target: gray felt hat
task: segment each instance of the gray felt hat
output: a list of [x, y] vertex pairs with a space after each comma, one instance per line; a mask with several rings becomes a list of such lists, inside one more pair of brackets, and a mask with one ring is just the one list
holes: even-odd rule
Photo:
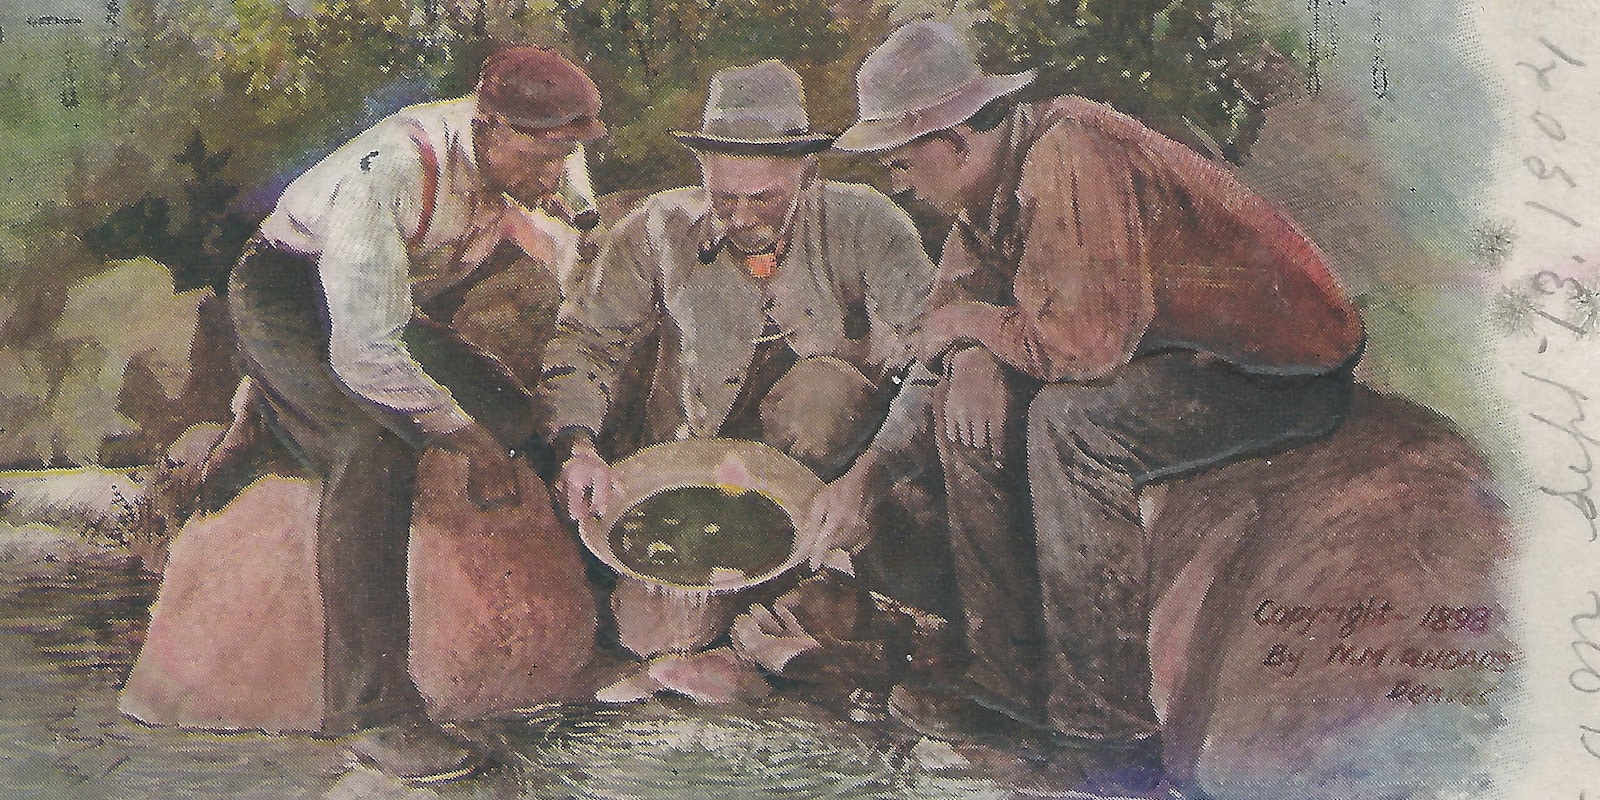
[[847, 152], [875, 152], [896, 148], [928, 133], [950, 128], [965, 122], [991, 101], [1029, 85], [1037, 78], [1034, 70], [1012, 75], [988, 75], [981, 70], [970, 47], [954, 28], [944, 23], [914, 22], [899, 29], [865, 59], [857, 74], [859, 121], [840, 136], [833, 147]]
[[806, 110], [800, 76], [787, 66], [776, 60], [768, 60], [750, 66], [720, 70], [711, 80], [701, 130], [693, 132], [674, 131], [673, 135], [686, 145], [696, 150], [758, 155], [805, 155], [827, 150], [835, 136], [812, 131]]

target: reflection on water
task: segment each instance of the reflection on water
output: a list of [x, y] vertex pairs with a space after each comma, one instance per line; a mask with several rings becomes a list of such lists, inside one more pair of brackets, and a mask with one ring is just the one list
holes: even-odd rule
[[904, 758], [863, 730], [797, 703], [744, 712], [655, 703], [619, 709], [575, 708], [542, 711], [486, 732], [501, 744], [506, 766], [479, 780], [433, 790], [408, 789], [372, 772], [348, 768], [339, 743], [314, 738], [212, 733], [149, 728], [116, 714], [116, 694], [133, 662], [155, 586], [124, 553], [73, 542], [43, 528], [17, 529], [0, 524], [0, 787], [5, 797], [50, 800], [169, 800], [173, 798], [375, 800], [392, 798], [662, 800], [677, 798], [993, 798], [1001, 794], [987, 781], [937, 777], [908, 767]]
[[116, 551], [77, 546], [66, 549], [39, 530], [0, 528], [6, 540], [0, 552], [0, 782], [13, 798], [167, 800], [175, 797], [272, 799], [298, 797], [330, 783], [342, 761], [332, 743], [255, 735], [222, 735], [151, 729], [121, 717], [115, 711], [116, 694], [131, 665], [155, 587], [132, 559]]
[[889, 800], [895, 798], [965, 798], [973, 800], [1006, 796], [995, 784], [982, 779], [930, 774], [908, 763], [903, 741], [885, 739], [804, 705], [780, 701], [765, 713], [745, 714], [681, 703], [656, 703], [612, 709], [559, 709], [509, 725], [503, 735], [520, 757], [521, 778], [531, 795], [566, 800], [656, 800], [660, 798], [816, 798], [830, 800]]

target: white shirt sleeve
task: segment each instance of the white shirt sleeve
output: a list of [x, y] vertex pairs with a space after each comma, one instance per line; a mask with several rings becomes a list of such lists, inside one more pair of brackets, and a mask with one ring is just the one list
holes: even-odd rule
[[330, 362], [335, 375], [351, 392], [385, 410], [408, 416], [428, 438], [460, 431], [473, 422], [446, 388], [430, 378], [407, 350], [401, 335], [413, 314], [409, 261], [399, 211], [418, 199], [410, 196], [420, 194], [420, 165], [415, 146], [398, 144], [380, 151], [339, 179], [329, 203], [318, 270], [327, 303], [330, 323]]

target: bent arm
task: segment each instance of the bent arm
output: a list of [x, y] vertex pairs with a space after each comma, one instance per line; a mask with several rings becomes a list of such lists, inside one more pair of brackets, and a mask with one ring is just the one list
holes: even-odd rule
[[562, 305], [557, 335], [548, 349], [542, 390], [548, 398], [553, 412], [549, 427], [552, 435], [574, 428], [598, 434], [609, 411], [621, 370], [634, 349], [658, 325], [656, 262], [645, 231], [646, 209], [639, 209], [606, 236], [588, 282]]
[[1014, 306], [969, 302], [950, 304], [936, 311], [965, 332], [961, 340], [982, 345], [1003, 362], [1033, 378], [1048, 382], [1093, 380], [1130, 361], [1155, 314], [1148, 240], [1131, 165], [1120, 144], [1070, 121], [1040, 140], [1030, 152], [1018, 192], [1022, 208], [1022, 246], [1013, 283]]
[[318, 274], [327, 303], [330, 328], [329, 359], [334, 374], [351, 392], [381, 409], [407, 417], [431, 441], [461, 431], [473, 423], [448, 390], [432, 379], [412, 357], [401, 337], [413, 315], [414, 304], [409, 281], [409, 259], [399, 215], [407, 182], [394, 170], [374, 170], [370, 173], [351, 176], [338, 185], [330, 210], [330, 234], [318, 262]]

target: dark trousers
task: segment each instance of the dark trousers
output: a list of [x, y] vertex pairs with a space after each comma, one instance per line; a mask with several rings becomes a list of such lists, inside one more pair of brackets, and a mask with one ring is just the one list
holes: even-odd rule
[[[408, 671], [409, 611], [406, 582], [408, 541], [416, 471], [422, 440], [408, 418], [382, 409], [350, 393], [335, 377], [329, 362], [327, 314], [313, 258], [252, 244], [231, 275], [228, 300], [243, 372], [258, 384], [267, 426], [323, 484], [317, 531], [318, 578], [325, 620], [324, 733], [335, 734], [423, 715], [423, 700]], [[407, 330], [408, 347], [430, 375], [452, 389], [467, 411], [510, 445], [519, 444], [533, 425], [531, 399], [508, 373], [442, 327], [417, 324]]]
[[1317, 376], [1276, 376], [1247, 373], [1206, 354], [1169, 351], [1140, 357], [1107, 378], [1090, 383], [1040, 384], [1014, 380], [1006, 456], [998, 462], [987, 454], [939, 439], [946, 479], [952, 551], [971, 660], [966, 674], [985, 696], [1008, 711], [1067, 734], [1104, 739], [1138, 739], [1158, 732], [1159, 724], [1150, 698], [1151, 674], [1148, 634], [1153, 598], [1150, 545], [1140, 517], [1139, 491], [1145, 484], [1292, 447], [1328, 435], [1345, 419], [1353, 382], [1348, 368]]

